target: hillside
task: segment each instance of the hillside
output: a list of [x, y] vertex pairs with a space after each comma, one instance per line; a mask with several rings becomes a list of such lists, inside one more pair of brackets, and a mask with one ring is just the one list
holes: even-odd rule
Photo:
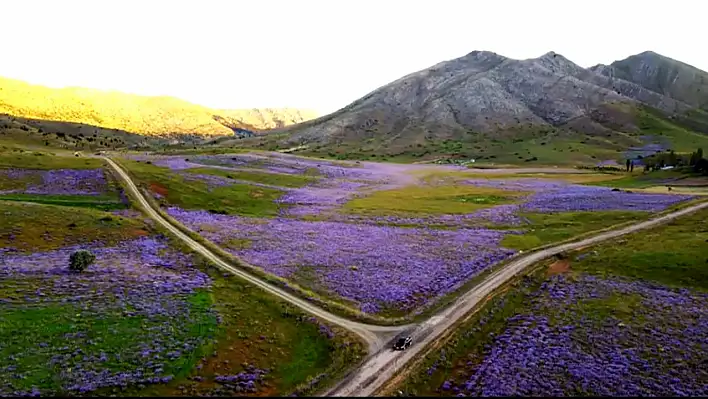
[[[708, 74], [668, 58], [659, 56], [646, 60], [645, 64], [657, 65], [658, 72], [647, 74], [652, 79], [642, 79], [642, 73], [626, 73], [628, 80], [602, 73], [602, 67], [583, 68], [553, 51], [537, 58], [522, 60], [511, 59], [492, 52], [474, 51], [460, 58], [444, 62], [401, 78], [374, 91], [336, 112], [308, 122], [273, 131], [271, 145], [282, 148], [307, 145], [307, 152], [347, 158], [393, 157], [404, 158], [431, 158], [441, 156], [466, 157], [508, 162], [588, 162], [621, 158], [624, 151], [656, 142], [663, 146], [688, 151], [699, 145], [708, 145], [708, 125], [701, 122], [707, 114], [698, 107], [708, 101], [708, 92], [687, 92], [684, 87], [705, 80]], [[632, 71], [646, 67], [623, 67], [632, 63], [625, 60], [613, 64], [613, 68]], [[678, 74], [681, 87], [666, 86]]]
[[68, 88], [56, 89], [35, 85], [12, 79], [0, 78], [0, 114], [45, 121], [69, 122], [109, 129], [115, 129], [147, 136], [168, 136], [181, 135], [214, 136], [234, 135], [234, 129], [261, 130], [281, 127], [308, 120], [316, 116], [313, 111], [289, 109], [214, 110], [171, 97], [152, 97], [135, 95], [112, 91], [104, 91], [80, 88]]
[[683, 102], [697, 108], [708, 110], [708, 73], [681, 62], [650, 51], [647, 51], [613, 63], [608, 66], [600, 64], [589, 69], [606, 76], [630, 82], [652, 91]]

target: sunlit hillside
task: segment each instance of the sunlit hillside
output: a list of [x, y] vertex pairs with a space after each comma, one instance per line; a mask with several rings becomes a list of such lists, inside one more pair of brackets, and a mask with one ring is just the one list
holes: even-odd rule
[[27, 118], [80, 123], [146, 135], [195, 134], [205, 136], [234, 135], [234, 128], [242, 128], [250, 130], [260, 130], [285, 126], [311, 119], [317, 116], [313, 111], [293, 109], [270, 109], [216, 110], [197, 105], [172, 97], [152, 97], [129, 94], [113, 91], [107, 91], [79, 88], [69, 88], [55, 89], [0, 77], [0, 113]]

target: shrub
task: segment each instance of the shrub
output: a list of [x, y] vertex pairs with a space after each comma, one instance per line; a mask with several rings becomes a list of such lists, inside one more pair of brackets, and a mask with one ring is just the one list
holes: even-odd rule
[[71, 254], [69, 262], [69, 269], [74, 272], [81, 272], [85, 270], [89, 266], [94, 263], [96, 258], [94, 254], [86, 250], [80, 250]]

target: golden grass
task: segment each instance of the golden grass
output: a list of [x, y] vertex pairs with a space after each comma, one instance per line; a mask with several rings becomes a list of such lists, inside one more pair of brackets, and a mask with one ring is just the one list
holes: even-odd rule
[[314, 118], [316, 114], [312, 111], [289, 109], [214, 110], [171, 97], [148, 97], [117, 92], [77, 88], [54, 89], [10, 79], [0, 78], [0, 112], [19, 117], [57, 121], [80, 123], [146, 135], [187, 134], [195, 134], [203, 136], [221, 136], [235, 134], [228, 126], [262, 129], [274, 128], [280, 125], [280, 121], [287, 125]]

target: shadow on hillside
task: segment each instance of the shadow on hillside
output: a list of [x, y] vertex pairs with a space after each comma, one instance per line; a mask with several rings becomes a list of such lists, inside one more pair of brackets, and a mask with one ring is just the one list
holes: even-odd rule
[[203, 142], [202, 138], [196, 135], [179, 135], [155, 137], [141, 135], [117, 129], [112, 129], [81, 123], [36, 119], [19, 117], [6, 114], [0, 114], [0, 142], [52, 147], [67, 149], [93, 150], [98, 149], [143, 148], [173, 144], [178, 141], [185, 144], [194, 144]]

